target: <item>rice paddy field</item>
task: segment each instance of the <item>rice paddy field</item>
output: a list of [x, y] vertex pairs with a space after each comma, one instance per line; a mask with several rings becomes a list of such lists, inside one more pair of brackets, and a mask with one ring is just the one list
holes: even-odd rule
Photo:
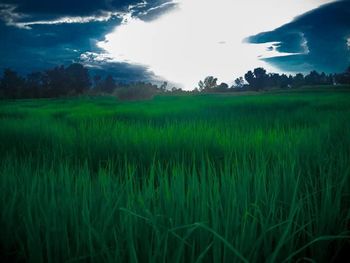
[[349, 262], [350, 240], [350, 91], [346, 89], [332, 90], [264, 93], [259, 95], [232, 95], [160, 96], [148, 101], [122, 102], [112, 97], [101, 97], [43, 100], [0, 101], [0, 262], [248, 262]]

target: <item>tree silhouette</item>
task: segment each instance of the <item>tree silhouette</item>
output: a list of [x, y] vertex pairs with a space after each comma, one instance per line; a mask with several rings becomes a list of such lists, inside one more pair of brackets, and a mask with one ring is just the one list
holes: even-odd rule
[[254, 68], [255, 84], [255, 88], [258, 90], [262, 89], [266, 87], [266, 83], [267, 77], [266, 70], [263, 68], [256, 68], [255, 70]]
[[118, 90], [117, 95], [119, 99], [124, 100], [138, 100], [149, 99], [151, 98], [160, 91], [157, 86], [150, 83], [140, 82], [136, 82], [138, 83], [134, 83], [127, 85], [126, 85]]
[[335, 83], [344, 84], [350, 84], [350, 65], [345, 71], [344, 73], [340, 74], [335, 74], [333, 77], [335, 81]]
[[237, 88], [243, 88], [244, 86], [244, 81], [243, 77], [238, 77], [240, 78], [235, 79], [234, 83], [234, 87]]
[[68, 85], [71, 89], [73, 91], [77, 94], [80, 94], [89, 89], [91, 85], [90, 78], [88, 71], [84, 66], [78, 63], [74, 63], [69, 66], [65, 69], [66, 76], [68, 83]]
[[110, 75], [109, 75], [105, 78], [106, 79], [102, 81], [100, 85], [100, 90], [105, 93], [111, 93], [115, 90], [117, 86], [115, 81], [113, 77]]
[[245, 79], [248, 83], [250, 88], [255, 90], [259, 90], [267, 87], [267, 85], [269, 81], [269, 77], [266, 73], [266, 70], [263, 68], [255, 68], [253, 72], [252, 71], [248, 71], [245, 75]]
[[93, 85], [94, 89], [98, 90], [100, 88], [102, 77], [99, 75], [95, 75], [93, 78]]
[[305, 81], [304, 76], [303, 74], [299, 73], [294, 77], [293, 82], [294, 86], [299, 87], [303, 85]]
[[214, 88], [217, 87], [217, 78], [214, 78], [213, 76], [209, 76], [205, 78], [204, 81], [200, 81], [198, 84], [199, 88], [199, 91], [209, 91]]
[[221, 84], [214, 88], [213, 89], [214, 91], [219, 92], [225, 92], [229, 91], [229, 85], [225, 83], [221, 83]]
[[350, 66], [349, 66], [343, 75], [344, 75], [345, 82], [346, 84], [350, 84]]
[[[74, 63], [65, 68], [64, 66], [60, 66], [41, 72], [34, 72], [23, 78], [14, 71], [10, 69], [5, 69], [0, 80], [0, 97], [12, 99], [21, 98], [31, 98], [52, 97], [69, 96], [83, 94], [87, 92], [91, 85], [89, 72], [82, 64]], [[226, 83], [217, 84], [218, 79], [212, 76], [207, 77], [198, 83], [199, 88], [194, 90], [193, 93], [200, 92], [232, 92], [241, 90], [246, 87], [250, 89], [259, 90], [267, 88], [274, 88], [299, 87], [305, 85], [327, 85], [350, 84], [350, 66], [343, 73], [335, 74], [318, 73], [317, 71], [312, 71], [305, 76], [299, 73], [294, 76], [291, 75], [272, 73], [267, 74], [265, 68], [256, 68], [252, 71], [248, 71], [244, 76], [236, 79], [231, 89]], [[95, 75], [93, 79], [94, 81], [94, 94], [103, 93], [114, 93], [122, 99], [141, 99], [150, 98], [161, 91], [166, 91], [169, 83], [165, 82], [159, 87], [150, 83], [140, 82], [128, 84], [117, 84], [110, 74], [104, 80], [100, 75]], [[183, 92], [181, 89], [174, 88], [168, 92], [178, 93]]]
[[68, 94], [69, 90], [69, 83], [66, 76], [64, 66], [60, 66], [46, 71], [47, 81], [47, 93], [48, 97], [57, 97], [62, 96]]
[[255, 88], [255, 77], [252, 71], [248, 71], [245, 75], [244, 77], [246, 81], [249, 85], [251, 88]]
[[305, 78], [306, 84], [311, 85], [315, 85], [319, 83], [320, 75], [317, 71], [311, 71]]
[[57, 97], [62, 96], [82, 94], [90, 88], [91, 83], [89, 74], [87, 69], [83, 65], [75, 63], [65, 68], [62, 66], [56, 67], [45, 72], [45, 76], [46, 80], [44, 82], [47, 89], [47, 93], [48, 97]]
[[22, 94], [21, 93], [23, 89], [24, 85], [24, 79], [21, 77], [14, 71], [10, 69], [5, 69], [4, 72], [3, 77], [1, 81], [1, 85], [0, 85], [2, 90], [3, 96], [7, 98], [12, 98], [12, 99], [16, 98], [20, 98]]
[[168, 82], [164, 81], [166, 82], [162, 82], [164, 83], [160, 86], [160, 90], [164, 92], [165, 91], [167, 90]]
[[30, 98], [36, 98], [43, 97], [44, 95], [44, 91], [43, 89], [45, 76], [40, 72], [33, 72], [28, 75], [26, 80], [25, 95], [23, 96]]

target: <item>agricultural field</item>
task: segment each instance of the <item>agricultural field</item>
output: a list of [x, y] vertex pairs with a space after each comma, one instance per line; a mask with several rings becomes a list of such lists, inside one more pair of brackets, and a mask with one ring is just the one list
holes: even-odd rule
[[215, 94], [174, 96], [159, 96], [147, 101], [122, 102], [113, 97], [84, 97], [80, 98], [0, 101], [0, 227], [0, 262], [272, 262], [342, 262], [350, 253], [350, 91], [346, 89], [332, 90], [322, 89], [284, 92], [270, 92], [239, 96]]

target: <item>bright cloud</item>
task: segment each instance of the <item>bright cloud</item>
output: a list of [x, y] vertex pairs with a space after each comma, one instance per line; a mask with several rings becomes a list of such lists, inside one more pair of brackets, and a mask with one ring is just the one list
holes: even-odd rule
[[267, 48], [275, 43], [260, 45], [247, 44], [242, 42], [244, 38], [261, 32], [270, 30], [289, 22], [296, 16], [317, 7], [331, 0], [287, 0], [283, 1], [277, 0], [260, 1], [256, 0], [242, 0], [238, 1], [226, 0], [177, 0], [177, 7], [174, 11], [148, 23], [137, 18], [131, 18], [125, 23], [119, 26], [111, 33], [106, 36], [106, 40], [97, 44], [111, 55], [115, 61], [144, 65], [156, 74], [170, 81], [181, 84], [185, 89], [193, 89], [197, 84], [198, 80], [202, 79], [208, 75], [214, 75], [221, 81], [229, 82], [253, 67], [262, 66], [270, 70], [277, 70], [270, 67], [258, 58], [269, 56], [282, 55], [273, 50], [267, 53]]
[[15, 12], [16, 6], [13, 5], [3, 4], [0, 3], [0, 20], [4, 21], [6, 25], [11, 26], [15, 26], [19, 28], [26, 28], [21, 25], [17, 25], [17, 21], [21, 19], [26, 18], [26, 15], [18, 13]]
[[29, 29], [34, 25], [48, 25], [67, 24], [72, 24], [79, 23], [81, 24], [93, 22], [105, 22], [109, 20], [113, 17], [118, 17], [122, 18], [126, 15], [124, 13], [114, 12], [102, 12], [100, 15], [86, 16], [69, 17], [69, 16], [51, 20], [42, 20], [27, 22], [17, 22], [15, 25], [20, 28], [24, 28]]
[[[141, 2], [135, 5], [130, 5], [126, 11], [107, 11], [99, 10], [96, 14], [87, 16], [65, 16], [57, 18], [45, 20], [30, 20], [30, 16], [16, 11], [17, 7], [16, 5], [4, 4], [0, 4], [0, 20], [4, 21], [6, 25], [15, 27], [23, 29], [30, 29], [36, 25], [49, 25], [72, 24], [82, 24], [94, 22], [107, 22], [113, 18], [117, 18], [121, 19], [121, 24], [127, 23], [132, 17], [135, 11], [136, 11], [140, 8], [144, 8], [147, 2]], [[29, 20], [24, 22], [20, 20], [27, 19]]]

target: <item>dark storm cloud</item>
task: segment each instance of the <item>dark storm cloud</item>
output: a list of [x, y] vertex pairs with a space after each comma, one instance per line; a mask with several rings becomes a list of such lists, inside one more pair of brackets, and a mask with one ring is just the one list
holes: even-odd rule
[[350, 36], [350, 0], [339, 1], [322, 6], [301, 16], [297, 17], [294, 21], [272, 31], [258, 34], [247, 39], [249, 43], [258, 43], [279, 42], [272, 48], [280, 52], [291, 53], [298, 53], [298, 54], [281, 57], [277, 57], [264, 59], [269, 62], [285, 71], [308, 71], [312, 69], [329, 72], [342, 72], [350, 63], [350, 51], [348, 43]]
[[56, 0], [52, 1], [46, 0], [1, 0], [0, 7], [10, 10], [14, 14], [22, 14], [21, 18], [26, 21], [29, 20], [46, 19], [68, 16], [74, 17], [81, 16], [79, 17], [98, 15], [107, 12], [126, 12], [135, 9], [134, 12], [147, 12], [148, 9], [157, 9], [158, 6], [162, 6], [164, 3], [171, 2], [170, 0], [92, 0]]
[[54, 65], [69, 63], [76, 59], [83, 52], [96, 50], [95, 42], [102, 39], [104, 35], [112, 30], [119, 22], [118, 20], [106, 22], [95, 22], [80, 24], [36, 25], [30, 30], [21, 29], [0, 24], [0, 32], [2, 36], [2, 41], [0, 41], [0, 56], [2, 57], [1, 64], [2, 67], [12, 67], [26, 72], [32, 68], [43, 68]]
[[[101, 55], [102, 51], [97, 48], [95, 44], [98, 40], [103, 38], [106, 33], [111, 31], [115, 25], [108, 23], [94, 22], [96, 23], [78, 24], [42, 25], [34, 26], [32, 30], [26, 30], [0, 25], [0, 33], [7, 37], [0, 42], [0, 55], [1, 59], [0, 70], [2, 71], [8, 67], [14, 69], [22, 74], [27, 74], [33, 71], [38, 71], [54, 67], [61, 64], [66, 65], [75, 62], [79, 62], [88, 66], [92, 74], [98, 74], [102, 75], [111, 74], [119, 81], [126, 82], [141, 80], [150, 80], [156, 77], [144, 67], [131, 65], [126, 63], [116, 63]], [[88, 59], [87, 54], [93, 54]], [[114, 24], [118, 24], [117, 20]]]
[[0, 0], [0, 33], [1, 37], [0, 46], [0, 70], [10, 67], [24, 74], [36, 70], [40, 70], [62, 64], [67, 64], [78, 61], [88, 64], [93, 71], [105, 71], [115, 75], [117, 79], [134, 81], [138, 78], [143, 79], [149, 79], [154, 75], [145, 68], [124, 63], [117, 63], [107, 60], [103, 62], [103, 56], [98, 55], [94, 58], [99, 61], [87, 61], [83, 59], [85, 54], [99, 54], [103, 51], [96, 46], [97, 42], [103, 40], [105, 35], [110, 32], [124, 20], [128, 15], [149, 17], [159, 15], [167, 10], [164, 4], [167, 0], [153, 0], [149, 1], [135, 0], [59, 0], [55, 1], [41, 0]]
[[89, 68], [93, 75], [99, 75], [104, 76], [109, 75], [113, 75], [116, 81], [119, 82], [125, 83], [129, 82], [146, 81], [160, 82], [153, 72], [142, 66], [138, 65], [134, 65], [123, 62], [116, 62], [107, 54], [103, 53], [93, 52], [88, 51], [81, 54], [79, 58], [75, 61], [83, 64]]
[[160, 80], [157, 81], [157, 77], [155, 76], [153, 72], [149, 71], [141, 66], [133, 65], [126, 63], [109, 62], [111, 63], [100, 63], [100, 67], [96, 67], [90, 68], [90, 72], [95, 75], [105, 76], [109, 74], [113, 75], [115, 80], [118, 82], [123, 83], [133, 82], [144, 81], [161, 82]]
[[158, 17], [176, 5], [170, 0], [131, 0], [127, 1], [115, 0], [110, 0], [98, 1], [94, 0], [86, 1], [81, 0], [69, 1], [46, 1], [2, 0], [0, 3], [0, 20], [4, 21], [6, 25], [22, 28], [30, 29], [32, 25], [43, 24], [78, 23], [85, 23], [97, 21], [107, 21], [116, 17], [125, 17], [125, 15], [138, 16], [144, 20]]

